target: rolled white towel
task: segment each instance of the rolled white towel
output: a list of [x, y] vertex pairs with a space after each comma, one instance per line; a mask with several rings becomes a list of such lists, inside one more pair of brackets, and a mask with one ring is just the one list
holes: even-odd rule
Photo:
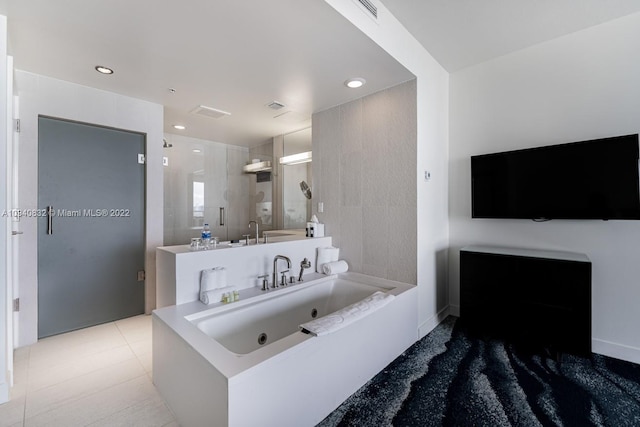
[[322, 268], [323, 274], [329, 275], [347, 272], [348, 270], [348, 266], [347, 261], [342, 260], [336, 261], [323, 264]]
[[396, 296], [378, 291], [364, 299], [328, 315], [300, 325], [299, 328], [316, 336], [322, 336], [336, 331], [360, 319], [382, 307], [391, 301]]
[[229, 286], [227, 280], [227, 273], [226, 268], [222, 267], [216, 267], [217, 273], [217, 278], [216, 280], [217, 288], [223, 288]]
[[215, 267], [215, 268], [204, 270], [203, 269], [201, 273], [200, 286], [200, 292], [202, 293], [214, 289], [222, 288], [227, 286], [226, 269], [223, 267]]
[[331, 262], [338, 261], [339, 257], [339, 248], [331, 246], [329, 247], [321, 247], [317, 248], [316, 272], [320, 273], [324, 272], [322, 268], [324, 264]]
[[221, 302], [223, 294], [232, 292], [237, 289], [234, 285], [205, 291], [200, 294], [200, 301], [205, 304], [209, 305], [210, 304]]

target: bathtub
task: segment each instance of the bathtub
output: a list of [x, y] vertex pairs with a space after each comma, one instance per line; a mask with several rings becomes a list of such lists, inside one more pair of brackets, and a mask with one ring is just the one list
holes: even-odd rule
[[[245, 291], [241, 300], [232, 304], [208, 306], [195, 302], [160, 309], [153, 312], [153, 378], [156, 386], [182, 426], [313, 426], [323, 419], [343, 401], [417, 340], [417, 290], [415, 286], [353, 273], [328, 276], [309, 274], [302, 283], [264, 292], [257, 288]], [[300, 331], [299, 325], [334, 312], [369, 296], [378, 291], [395, 295], [390, 303], [346, 327], [325, 336], [317, 337]]]

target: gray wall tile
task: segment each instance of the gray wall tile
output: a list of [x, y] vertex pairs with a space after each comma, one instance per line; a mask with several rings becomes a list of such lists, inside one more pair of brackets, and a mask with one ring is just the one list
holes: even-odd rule
[[[351, 271], [412, 283], [417, 281], [417, 186], [416, 153], [417, 149], [416, 84], [413, 80], [337, 107], [314, 114], [313, 119], [314, 187], [313, 210], [325, 225], [327, 234], [333, 237], [333, 244], [341, 248], [341, 258], [347, 260]], [[317, 202], [324, 202], [324, 213], [317, 213]]]

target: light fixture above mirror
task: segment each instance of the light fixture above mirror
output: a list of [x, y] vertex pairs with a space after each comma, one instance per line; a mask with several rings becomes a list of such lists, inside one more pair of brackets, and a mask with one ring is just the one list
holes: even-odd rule
[[312, 151], [304, 152], [286, 156], [284, 156], [279, 159], [279, 163], [283, 165], [292, 165], [310, 162], [312, 161]]

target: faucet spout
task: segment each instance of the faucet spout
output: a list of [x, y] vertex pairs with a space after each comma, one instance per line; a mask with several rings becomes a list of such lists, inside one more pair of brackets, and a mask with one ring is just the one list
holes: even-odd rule
[[291, 262], [290, 258], [287, 257], [282, 255], [276, 255], [274, 258], [273, 264], [272, 285], [271, 287], [274, 288], [278, 287], [277, 280], [278, 275], [277, 266], [277, 262], [278, 260], [282, 260], [286, 261], [287, 265], [287, 268], [290, 269], [291, 267]]
[[252, 220], [248, 222], [248, 227], [250, 230], [252, 222], [255, 226], [255, 239], [257, 245], [259, 242], [259, 227], [257, 222], [253, 220]]

